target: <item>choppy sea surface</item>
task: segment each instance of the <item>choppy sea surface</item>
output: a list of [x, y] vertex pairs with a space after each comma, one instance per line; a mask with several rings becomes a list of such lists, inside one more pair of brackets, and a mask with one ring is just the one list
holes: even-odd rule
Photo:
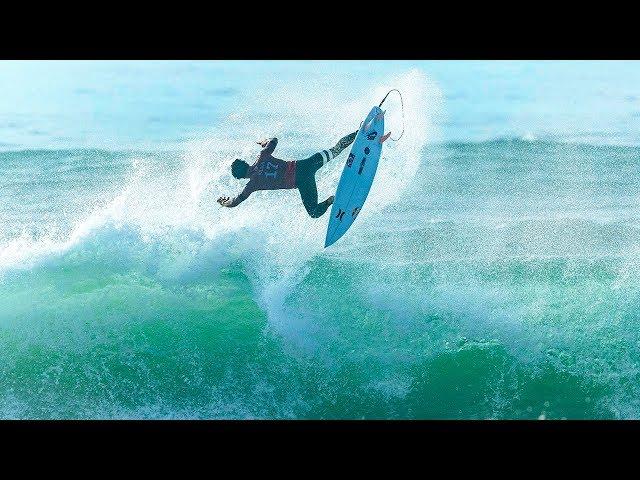
[[[0, 62], [0, 418], [350, 418], [553, 419], [640, 418], [640, 62], [142, 62], [47, 62]], [[348, 234], [329, 249], [322, 249], [328, 217], [309, 219], [295, 191], [259, 192], [235, 209], [220, 208], [214, 200], [221, 195], [238, 193], [243, 185], [230, 176], [230, 160], [257, 156], [256, 139], [278, 136], [277, 156], [294, 160], [327, 148], [354, 128], [391, 87], [403, 93], [405, 133], [400, 142], [387, 142], [368, 201]], [[317, 173], [321, 198], [334, 192], [346, 156], [345, 152]], [[402, 127], [401, 103], [392, 93], [385, 104], [387, 125], [396, 137]]]

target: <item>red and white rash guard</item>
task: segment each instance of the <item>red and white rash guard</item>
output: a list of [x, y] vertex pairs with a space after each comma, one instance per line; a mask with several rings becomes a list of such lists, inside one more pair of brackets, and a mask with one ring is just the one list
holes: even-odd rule
[[265, 144], [256, 161], [248, 170], [249, 181], [241, 193], [233, 199], [230, 206], [235, 206], [246, 199], [252, 192], [260, 190], [267, 190], [290, 189], [296, 188], [295, 175], [296, 165], [296, 161], [287, 161], [275, 158], [272, 154], [276, 147], [278, 141], [277, 138], [272, 138]]

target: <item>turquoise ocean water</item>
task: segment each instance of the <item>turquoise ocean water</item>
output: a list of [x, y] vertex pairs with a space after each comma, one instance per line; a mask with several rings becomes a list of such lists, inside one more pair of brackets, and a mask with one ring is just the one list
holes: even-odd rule
[[[0, 418], [517, 418], [639, 418], [640, 410], [640, 62], [139, 62], [47, 62], [0, 62]], [[236, 209], [223, 209], [214, 202], [219, 195], [238, 193], [243, 185], [230, 176], [230, 160], [256, 156], [260, 137], [277, 136], [279, 157], [296, 160], [331, 146], [358, 123], [390, 88], [399, 88], [404, 96], [406, 133], [399, 143], [386, 142], [374, 187], [354, 227], [330, 249], [322, 249], [328, 217], [309, 219], [295, 191], [259, 192]], [[317, 174], [321, 199], [334, 192], [346, 156], [345, 152]], [[389, 96], [386, 123], [396, 137], [402, 126], [399, 100]]]

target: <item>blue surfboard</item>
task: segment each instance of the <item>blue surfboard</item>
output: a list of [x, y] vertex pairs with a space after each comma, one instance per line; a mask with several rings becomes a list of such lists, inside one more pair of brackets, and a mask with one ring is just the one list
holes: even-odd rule
[[344, 235], [354, 222], [363, 207], [373, 182], [381, 154], [384, 131], [384, 112], [377, 106], [372, 108], [363, 123], [355, 139], [343, 170], [337, 189], [326, 234], [325, 248], [331, 245]]

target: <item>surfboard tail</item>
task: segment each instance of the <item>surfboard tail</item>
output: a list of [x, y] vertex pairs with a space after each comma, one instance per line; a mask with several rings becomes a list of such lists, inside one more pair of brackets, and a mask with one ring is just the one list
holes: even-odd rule
[[364, 130], [365, 132], [369, 131], [375, 119], [376, 118], [373, 118], [365, 125]]
[[371, 118], [369, 122], [364, 126], [364, 130], [365, 132], [369, 131], [373, 124], [378, 121], [383, 120], [386, 110], [381, 110], [380, 112]]

